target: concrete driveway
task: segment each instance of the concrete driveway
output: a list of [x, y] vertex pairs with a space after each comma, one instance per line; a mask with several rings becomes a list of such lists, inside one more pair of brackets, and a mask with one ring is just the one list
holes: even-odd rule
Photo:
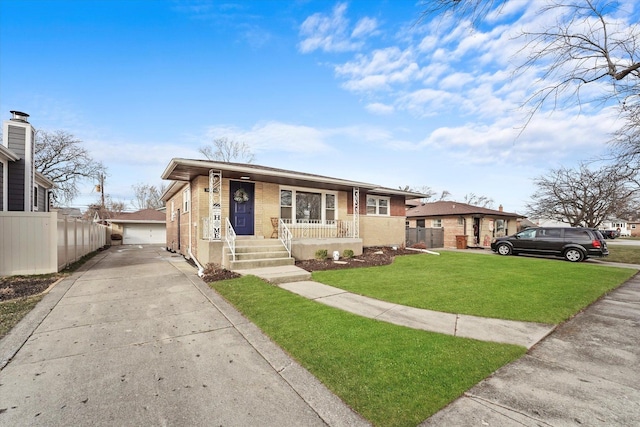
[[27, 317], [0, 344], [0, 355], [6, 365], [0, 373], [0, 425], [93, 426], [173, 425], [180, 426], [285, 426], [362, 425], [368, 424], [277, 347], [256, 328], [206, 286], [184, 260], [157, 247], [122, 246], [100, 253], [71, 277], [59, 283]]

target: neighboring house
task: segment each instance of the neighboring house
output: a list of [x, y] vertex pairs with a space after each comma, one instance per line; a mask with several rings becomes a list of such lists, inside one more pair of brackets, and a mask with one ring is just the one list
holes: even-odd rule
[[35, 130], [27, 120], [30, 115], [17, 111], [11, 111], [12, 115], [11, 119], [3, 122], [3, 137], [0, 146], [0, 211], [43, 212], [48, 212], [50, 204], [50, 190], [54, 187], [54, 183], [43, 175], [35, 170], [34, 158], [35, 152]]
[[111, 218], [107, 220], [112, 228], [112, 233], [122, 235], [122, 244], [153, 244], [166, 245], [166, 215], [164, 211], [153, 209], [145, 209], [134, 212], [125, 212], [117, 214], [113, 214]]
[[[212, 263], [235, 269], [245, 266], [292, 264], [294, 259], [312, 259], [318, 250], [327, 250], [329, 257], [336, 251], [352, 250], [356, 255], [361, 253], [363, 247], [403, 245], [404, 240], [406, 200], [426, 196], [421, 194], [382, 187], [372, 184], [256, 165], [175, 158], [169, 164], [162, 175], [163, 179], [172, 180], [161, 197], [166, 202], [167, 248], [203, 264]], [[263, 259], [269, 255], [280, 260], [268, 262]], [[259, 246], [253, 249], [246, 249], [248, 245]], [[249, 257], [261, 260], [251, 263]]]
[[503, 212], [502, 206], [497, 210], [490, 209], [452, 201], [438, 201], [411, 208], [406, 211], [407, 221], [410, 228], [420, 227], [427, 228], [444, 228], [444, 247], [458, 247], [459, 240], [463, 239], [467, 246], [478, 247], [489, 247], [492, 239], [517, 232], [518, 220], [525, 217], [516, 213]]
[[567, 222], [564, 222], [552, 219], [542, 218], [528, 218], [538, 227], [558, 227], [567, 228], [572, 226]]
[[640, 220], [635, 219], [637, 220], [632, 220], [627, 223], [631, 238], [632, 237], [640, 237]]

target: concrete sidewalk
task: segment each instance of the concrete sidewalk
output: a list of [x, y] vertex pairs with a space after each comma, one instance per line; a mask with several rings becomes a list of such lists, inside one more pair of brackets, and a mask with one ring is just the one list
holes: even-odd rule
[[637, 275], [625, 284], [562, 325], [520, 359], [503, 367], [491, 376], [475, 386], [447, 407], [424, 422], [421, 426], [513, 426], [528, 427], [553, 426], [638, 426], [640, 418], [640, 275]]
[[9, 361], [0, 373], [0, 425], [5, 426], [91, 426], [164, 425], [197, 426], [214, 425], [237, 426], [312, 426], [369, 425], [323, 386], [318, 380], [292, 360], [253, 325], [223, 300], [196, 276], [196, 271], [179, 256], [173, 255], [158, 247], [121, 246], [98, 254], [77, 272], [54, 287], [37, 306], [0, 344], [0, 356]]

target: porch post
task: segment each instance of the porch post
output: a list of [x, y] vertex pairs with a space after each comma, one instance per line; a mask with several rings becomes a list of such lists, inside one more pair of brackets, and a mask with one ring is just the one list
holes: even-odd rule
[[221, 192], [221, 185], [222, 175], [221, 171], [209, 170], [209, 240], [221, 240], [221, 201], [222, 197]]
[[359, 238], [359, 187], [353, 187], [353, 238]]

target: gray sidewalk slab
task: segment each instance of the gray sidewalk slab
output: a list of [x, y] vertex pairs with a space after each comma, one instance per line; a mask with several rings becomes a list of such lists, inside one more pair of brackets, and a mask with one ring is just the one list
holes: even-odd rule
[[555, 326], [528, 322], [521, 322], [447, 313], [403, 306], [351, 293], [335, 287], [312, 281], [303, 281], [281, 284], [280, 287], [305, 297], [333, 307], [366, 317], [380, 320], [407, 327], [480, 340], [520, 345], [529, 349], [554, 330]]
[[463, 396], [424, 422], [421, 426], [450, 426], [473, 425], [506, 426], [636, 426], [640, 417], [640, 316], [640, 276], [636, 276], [624, 285], [559, 327], [522, 358], [504, 367], [471, 389]]
[[369, 425], [310, 374], [309, 374], [198, 278], [195, 270], [181, 258], [171, 256], [160, 247], [115, 247], [99, 255], [83, 269], [56, 286], [33, 312], [0, 343], [0, 354], [12, 360], [0, 371], [0, 425], [65, 426], [69, 425], [118, 426], [156, 425], [229, 426]]

